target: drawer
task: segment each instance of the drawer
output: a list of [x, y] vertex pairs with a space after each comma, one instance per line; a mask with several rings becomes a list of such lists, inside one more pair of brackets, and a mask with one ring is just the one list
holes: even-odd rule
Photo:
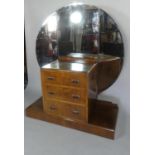
[[61, 87], [56, 86], [52, 85], [46, 85], [45, 88], [45, 95], [46, 99], [57, 99], [61, 98]]
[[64, 72], [62, 76], [63, 80], [63, 85], [71, 86], [75, 87], [79, 87], [84, 88], [86, 87], [86, 74], [85, 73], [75, 72]]
[[86, 94], [86, 90], [85, 89], [81, 89], [67, 88], [62, 88], [61, 92], [62, 90], [62, 98], [67, 101], [75, 103], [84, 104], [86, 103], [86, 99], [87, 95]]
[[52, 115], [61, 115], [61, 103], [60, 103], [57, 101], [51, 100], [53, 101], [45, 101], [44, 104], [44, 111], [49, 114]]
[[61, 77], [61, 72], [59, 72], [51, 70], [42, 70], [41, 74], [42, 72], [42, 78], [43, 82], [51, 84], [61, 84], [61, 80], [62, 82]]
[[80, 106], [68, 104], [63, 104], [62, 112], [63, 116], [69, 118], [70, 119], [72, 119], [75, 120], [73, 119], [77, 120], [86, 121], [86, 108]]

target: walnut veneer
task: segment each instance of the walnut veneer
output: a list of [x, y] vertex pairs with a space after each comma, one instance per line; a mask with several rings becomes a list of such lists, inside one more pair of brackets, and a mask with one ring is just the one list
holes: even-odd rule
[[27, 108], [26, 113], [28, 116], [55, 123], [65, 126], [73, 128], [103, 136], [109, 138], [113, 139], [114, 137], [118, 106], [110, 102], [97, 100], [97, 95], [111, 84], [111, 83], [116, 77], [120, 71], [122, 62], [120, 58], [116, 57], [102, 55], [98, 56], [86, 55], [82, 55], [70, 54], [71, 55], [61, 57], [57, 60], [42, 67], [41, 69], [41, 73], [42, 91], [43, 97]]

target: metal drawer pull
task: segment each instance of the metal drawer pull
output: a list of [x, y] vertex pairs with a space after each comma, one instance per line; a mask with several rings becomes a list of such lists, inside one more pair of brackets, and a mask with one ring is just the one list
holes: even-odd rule
[[54, 106], [50, 106], [50, 110], [55, 110], [58, 109]]
[[78, 95], [72, 95], [72, 98], [75, 99], [80, 99], [80, 96]]
[[56, 93], [52, 92], [48, 92], [49, 95], [54, 95]]
[[80, 111], [78, 110], [73, 110], [72, 113], [74, 114], [78, 114], [76, 115], [80, 114]]
[[51, 80], [55, 80], [55, 77], [49, 77], [46, 79]]
[[79, 84], [80, 82], [80, 80], [76, 80], [74, 79], [70, 81], [74, 84]]

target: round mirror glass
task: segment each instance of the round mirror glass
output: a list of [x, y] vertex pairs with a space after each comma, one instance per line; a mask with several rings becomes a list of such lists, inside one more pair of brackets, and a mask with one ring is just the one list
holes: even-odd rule
[[79, 4], [75, 5], [74, 4], [62, 8], [56, 11], [49, 15], [42, 25], [41, 29], [38, 35], [36, 43], [36, 49], [37, 59], [40, 67], [58, 58], [58, 56], [67, 55], [71, 53], [80, 53], [99, 54], [101, 53], [109, 55], [116, 56], [123, 58], [124, 53], [123, 48], [123, 43], [121, 34], [116, 24], [112, 18], [104, 11], [94, 6], [84, 5]]
[[[78, 57], [81, 53], [86, 55], [87, 54], [92, 56], [96, 56], [100, 57], [104, 55], [109, 55], [119, 57], [121, 60], [121, 65], [122, 65], [124, 53], [123, 42], [122, 37], [117, 25], [114, 21], [106, 12], [101, 9], [94, 6], [87, 5], [83, 4], [72, 4], [62, 8], [56, 11], [49, 15], [45, 21], [44, 21], [37, 37], [36, 46], [36, 53], [38, 62], [40, 67], [55, 60], [60, 56], [68, 56], [73, 53]], [[106, 88], [110, 86], [116, 79], [121, 71], [114, 77], [116, 78], [111, 80], [111, 82]]]

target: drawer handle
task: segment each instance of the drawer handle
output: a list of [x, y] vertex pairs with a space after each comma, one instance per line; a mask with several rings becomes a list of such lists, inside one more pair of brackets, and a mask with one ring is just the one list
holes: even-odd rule
[[49, 95], [54, 95], [56, 93], [52, 92], [48, 92]]
[[75, 99], [80, 99], [80, 96], [78, 95], [72, 95], [72, 98]]
[[50, 110], [55, 110], [58, 109], [54, 106], [50, 106]]
[[46, 79], [51, 80], [55, 80], [55, 77], [49, 77]]
[[77, 115], [81, 113], [80, 112], [79, 110], [73, 110], [72, 113]]
[[74, 84], [79, 84], [80, 82], [80, 80], [71, 79], [73, 80], [70, 81]]

